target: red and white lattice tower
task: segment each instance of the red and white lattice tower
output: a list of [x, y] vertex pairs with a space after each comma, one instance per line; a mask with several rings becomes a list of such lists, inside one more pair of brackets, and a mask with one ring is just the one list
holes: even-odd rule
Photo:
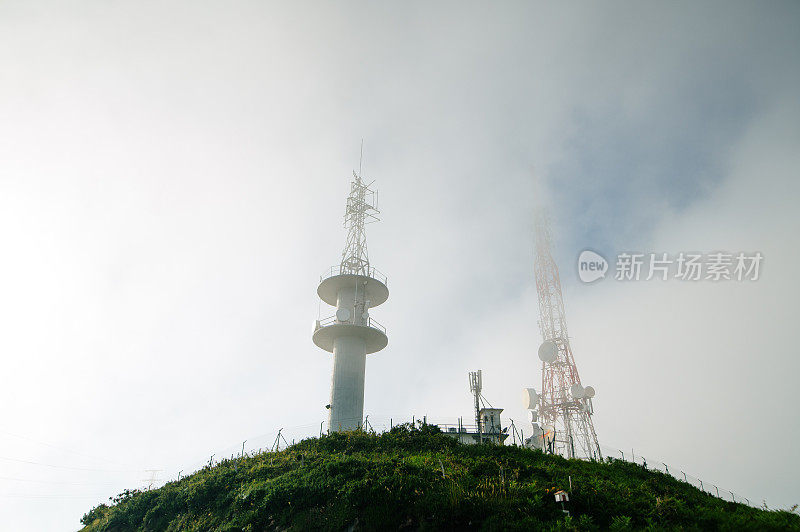
[[602, 458], [592, 419], [593, 412], [592, 401], [594, 388], [582, 386], [569, 341], [562, 291], [558, 269], [552, 254], [550, 229], [545, 213], [539, 212], [536, 217], [535, 252], [535, 272], [539, 309], [539, 326], [543, 342], [539, 350], [539, 357], [542, 361], [542, 384], [541, 393], [538, 397], [538, 418], [541, 431], [539, 446], [570, 458]]

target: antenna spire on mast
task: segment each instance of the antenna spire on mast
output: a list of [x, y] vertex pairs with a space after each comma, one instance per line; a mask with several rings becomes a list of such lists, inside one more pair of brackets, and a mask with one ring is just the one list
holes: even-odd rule
[[363, 146], [364, 142], [362, 137], [361, 141], [360, 154], [359, 165], [359, 169], [358, 176], [360, 177], [362, 173], [363, 152]]

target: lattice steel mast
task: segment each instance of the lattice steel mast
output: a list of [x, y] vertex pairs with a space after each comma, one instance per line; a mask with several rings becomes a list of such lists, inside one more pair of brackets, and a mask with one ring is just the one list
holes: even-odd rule
[[[551, 236], [548, 222], [544, 213], [538, 212], [536, 218], [535, 251], [535, 273], [540, 317], [539, 325], [543, 343], [539, 353], [542, 361], [542, 390], [539, 399], [539, 417], [545, 435], [554, 433], [554, 451], [568, 457], [602, 458], [592, 419], [593, 410], [591, 398], [595, 393], [591, 387], [583, 388], [570, 346], [559, 274], [551, 249]], [[553, 351], [548, 355], [542, 351]]]
[[377, 216], [380, 212], [377, 207], [377, 193], [369, 188], [371, 184], [364, 184], [360, 174], [353, 171], [354, 180], [351, 184], [350, 194], [347, 199], [345, 217], [345, 226], [348, 230], [346, 243], [343, 251], [341, 265], [342, 273], [369, 275], [369, 260], [366, 239], [365, 224], [378, 220]]

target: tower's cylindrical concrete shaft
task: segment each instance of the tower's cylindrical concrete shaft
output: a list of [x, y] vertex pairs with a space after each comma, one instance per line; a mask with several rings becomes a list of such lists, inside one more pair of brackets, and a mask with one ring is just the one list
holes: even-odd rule
[[334, 339], [333, 358], [333, 368], [331, 390], [329, 425], [331, 431], [355, 430], [361, 426], [363, 414], [366, 355], [366, 343], [364, 339], [356, 336], [344, 336]]
[[316, 345], [333, 354], [333, 369], [331, 383], [328, 426], [331, 432], [354, 430], [362, 427], [364, 407], [364, 392], [366, 355], [380, 351], [387, 345], [388, 339], [384, 329], [369, 316], [370, 309], [383, 303], [388, 297], [388, 290], [384, 282], [370, 276], [346, 274], [337, 274], [322, 280], [317, 292], [326, 303], [337, 306], [333, 317], [315, 323], [313, 338]]

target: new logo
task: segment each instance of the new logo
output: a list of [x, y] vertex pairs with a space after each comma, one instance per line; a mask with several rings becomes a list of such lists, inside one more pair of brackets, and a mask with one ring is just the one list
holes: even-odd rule
[[578, 257], [578, 274], [581, 281], [585, 283], [591, 283], [601, 278], [604, 278], [608, 268], [608, 262], [600, 255], [590, 250], [583, 250]]

